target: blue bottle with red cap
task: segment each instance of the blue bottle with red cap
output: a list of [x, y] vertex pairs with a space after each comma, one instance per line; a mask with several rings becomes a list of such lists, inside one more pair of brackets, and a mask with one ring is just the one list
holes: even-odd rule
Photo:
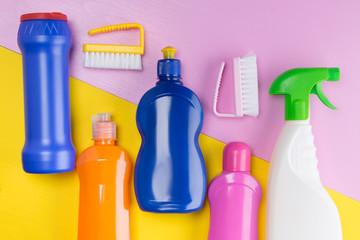
[[203, 157], [198, 140], [203, 122], [203, 112], [201, 104], [197, 96], [180, 81], [181, 75], [181, 63], [175, 56], [176, 49], [169, 47], [163, 49], [164, 59], [158, 61], [158, 81], [155, 87], [149, 90], [142, 98], [138, 106], [136, 118], [138, 128], [142, 138], [142, 142], [136, 161], [134, 180], [136, 197], [140, 207], [144, 211], [163, 213], [185, 213], [200, 210], [204, 201], [206, 190], [206, 171]]
[[29, 173], [57, 173], [70, 171], [74, 169], [76, 156], [74, 147], [71, 138], [70, 111], [69, 86], [69, 53], [72, 42], [71, 39], [71, 32], [68, 24], [66, 15], [59, 13], [30, 13], [21, 16], [21, 22], [18, 33], [18, 44], [22, 53], [23, 67], [24, 97], [25, 119], [25, 143], [22, 152], [23, 169]]

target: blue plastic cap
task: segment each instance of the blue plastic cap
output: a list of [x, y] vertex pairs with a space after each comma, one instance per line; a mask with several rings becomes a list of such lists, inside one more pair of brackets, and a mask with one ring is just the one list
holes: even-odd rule
[[178, 80], [181, 76], [181, 61], [177, 59], [163, 59], [158, 61], [158, 69], [157, 67], [158, 77], [159, 79], [164, 78], [178, 78]]

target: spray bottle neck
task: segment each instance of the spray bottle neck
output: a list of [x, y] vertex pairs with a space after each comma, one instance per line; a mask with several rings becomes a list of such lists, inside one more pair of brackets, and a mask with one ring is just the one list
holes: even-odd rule
[[310, 123], [310, 118], [309, 118], [305, 120], [286, 120], [286, 125], [309, 125]]
[[285, 95], [285, 120], [294, 120], [292, 121], [300, 120], [304, 120], [308, 118], [309, 112], [309, 99], [304, 99], [306, 100], [300, 99], [293, 99], [293, 96], [289, 95]]

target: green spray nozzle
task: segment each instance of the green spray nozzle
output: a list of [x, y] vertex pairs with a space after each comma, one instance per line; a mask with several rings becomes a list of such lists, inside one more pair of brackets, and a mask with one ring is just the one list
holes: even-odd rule
[[328, 100], [322, 91], [321, 87], [323, 81], [338, 81], [340, 78], [340, 73], [339, 68], [300, 68], [296, 69], [292, 69], [285, 72], [275, 79], [270, 88], [269, 93], [271, 95], [285, 95], [285, 120], [305, 120], [309, 118], [309, 108], [310, 94], [316, 94], [325, 105], [332, 109], [337, 109]]

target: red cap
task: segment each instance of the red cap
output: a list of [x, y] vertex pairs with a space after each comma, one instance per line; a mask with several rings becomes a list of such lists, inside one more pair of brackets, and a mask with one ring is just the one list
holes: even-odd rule
[[66, 15], [59, 12], [54, 12], [50, 13], [30, 13], [21, 15], [20, 20], [22, 22], [28, 20], [46, 19], [51, 19], [67, 21], [67, 17]]
[[251, 151], [247, 144], [240, 142], [231, 142], [225, 146], [223, 154], [223, 170], [231, 172], [236, 171], [249, 172], [250, 170]]

